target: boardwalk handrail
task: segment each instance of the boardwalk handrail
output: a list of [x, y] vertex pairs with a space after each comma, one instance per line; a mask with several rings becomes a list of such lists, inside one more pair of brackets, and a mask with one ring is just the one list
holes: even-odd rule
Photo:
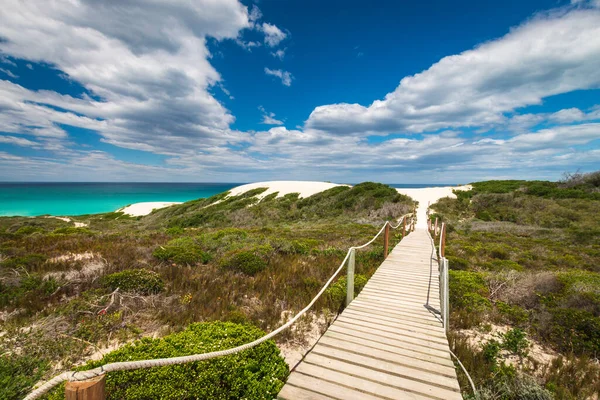
[[377, 234], [368, 242], [362, 245], [350, 247], [347, 252], [345, 257], [338, 268], [308, 305], [287, 322], [273, 331], [254, 341], [232, 348], [224, 350], [186, 356], [126, 362], [117, 362], [108, 364], [86, 371], [64, 372], [47, 381], [31, 392], [23, 400], [33, 400], [38, 398], [60, 383], [67, 381], [79, 381], [88, 380], [105, 374], [109, 372], [173, 365], [206, 360], [237, 353], [258, 345], [272, 338], [292, 325], [312, 307], [342, 270], [346, 262], [354, 251], [366, 247], [371, 244], [389, 227], [396, 230], [409, 217], [414, 218], [414, 214], [410, 213], [402, 216], [396, 226], [393, 226], [390, 221], [386, 221]]
[[[440, 312], [442, 320], [446, 333], [448, 332], [449, 328], [449, 264], [448, 260], [445, 256], [446, 228], [446, 225], [443, 221], [439, 230], [440, 234], [437, 258], [439, 269], [439, 273], [440, 283], [439, 287], [440, 301]], [[478, 400], [479, 394], [473, 381], [470, 375], [458, 357], [450, 350], [449, 350], [452, 357], [454, 357], [465, 374], [468, 380], [474, 395]], [[435, 219], [435, 225], [432, 226], [431, 220], [429, 218], [429, 209], [427, 210], [428, 226], [428, 232], [434, 232], [434, 237], [432, 242], [435, 247], [435, 237], [437, 236], [438, 218]]]

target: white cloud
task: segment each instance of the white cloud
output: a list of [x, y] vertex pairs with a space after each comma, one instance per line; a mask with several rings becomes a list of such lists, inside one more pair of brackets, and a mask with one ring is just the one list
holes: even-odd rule
[[505, 118], [503, 114], [528, 105], [540, 104], [545, 97], [576, 90], [600, 87], [600, 9], [557, 9], [549, 13], [539, 15], [512, 30], [502, 38], [488, 42], [460, 54], [446, 57], [421, 73], [403, 78], [396, 90], [386, 95], [383, 100], [377, 100], [367, 107], [357, 104], [342, 103], [316, 107], [306, 122], [306, 127], [342, 134], [385, 134], [398, 131], [421, 132], [451, 127], [472, 126], [491, 126], [504, 123]]
[[267, 112], [262, 105], [257, 108], [262, 112], [262, 116], [263, 118], [261, 122], [262, 124], [273, 125], [282, 125], [285, 123], [284, 122], [275, 118], [276, 114], [272, 112]]
[[[82, 85], [101, 100], [84, 96], [78, 99], [45, 92], [32, 92], [4, 81], [0, 87], [0, 101], [7, 103], [7, 112], [0, 113], [0, 125], [8, 132], [65, 137], [65, 132], [56, 124], [65, 123], [96, 130], [105, 142], [118, 146], [164, 154], [173, 154], [201, 149], [241, 139], [246, 134], [231, 131], [229, 127], [235, 117], [211, 95], [209, 89], [221, 81], [221, 76], [209, 62], [210, 54], [206, 45], [206, 37], [235, 40], [243, 29], [252, 27], [247, 8], [236, 0], [158, 1], [99, 2], [88, 0], [61, 0], [49, 3], [41, 0], [6, 0], [0, 10], [0, 38], [0, 52], [15, 58], [50, 64], [66, 74], [68, 78]], [[44, 105], [56, 106], [72, 112], [61, 112]]]
[[18, 137], [10, 136], [4, 136], [0, 135], [0, 143], [10, 144], [18, 146], [27, 147], [38, 147], [39, 143], [31, 141], [27, 139]]
[[285, 56], [285, 53], [286, 49], [280, 49], [278, 50], [270, 53], [272, 56], [281, 60], [283, 60]]
[[14, 79], [18, 78], [19, 76], [14, 74], [14, 73], [7, 69], [1, 68], [0, 67], [0, 72], [1, 72]]
[[284, 71], [280, 69], [273, 70], [266, 67], [265, 68], [264, 70], [267, 75], [271, 75], [277, 77], [281, 80], [282, 84], [286, 86], [291, 86], [291, 84], [293, 77], [291, 73], [287, 71]]
[[276, 26], [272, 24], [266, 23], [262, 23], [262, 30], [265, 35], [265, 44], [271, 47], [275, 47], [276, 46], [287, 37], [287, 34], [281, 30]]
[[248, 51], [251, 52], [253, 48], [257, 47], [261, 47], [263, 45], [259, 42], [253, 41], [244, 42], [244, 41], [240, 39], [236, 39], [236, 43], [243, 48]]

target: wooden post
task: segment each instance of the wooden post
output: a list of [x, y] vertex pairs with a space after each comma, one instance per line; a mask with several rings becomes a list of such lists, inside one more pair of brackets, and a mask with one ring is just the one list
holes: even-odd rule
[[65, 386], [65, 396], [66, 400], [105, 400], [105, 374], [85, 381], [79, 381], [67, 382]]
[[406, 215], [403, 219], [403, 224], [402, 237], [404, 238], [406, 235]]
[[350, 304], [354, 297], [354, 282], [355, 260], [355, 250], [356, 249], [352, 248], [348, 261], [347, 274], [347, 286], [346, 307]]
[[444, 257], [444, 295], [443, 299], [441, 299], [444, 303], [444, 326], [447, 334], [449, 327], [449, 264], [448, 260]]
[[442, 225], [442, 229], [440, 234], [442, 235], [441, 252], [441, 256], [444, 257], [445, 257], [445, 250], [446, 232], [446, 227], [445, 223], [443, 224]]
[[438, 219], [436, 216], [434, 227], [434, 241], [437, 237], [437, 233], [438, 223]]
[[389, 237], [390, 227], [389, 223], [385, 225], [384, 236], [384, 259], [387, 258], [388, 254], [389, 244]]

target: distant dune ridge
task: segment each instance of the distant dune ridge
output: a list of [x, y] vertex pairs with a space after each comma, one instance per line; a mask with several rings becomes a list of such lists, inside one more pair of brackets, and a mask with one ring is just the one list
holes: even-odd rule
[[[273, 193], [278, 193], [277, 197], [281, 197], [291, 193], [299, 193], [301, 198], [305, 198], [338, 186], [351, 186], [327, 182], [315, 181], [268, 181], [247, 184], [236, 187], [230, 190], [230, 196], [237, 196], [256, 188], [267, 188], [267, 190], [255, 196], [260, 199]], [[445, 197], [455, 197], [452, 192], [453, 189], [462, 190], [468, 190], [472, 187], [467, 186], [449, 187], [416, 188], [400, 188], [396, 189], [399, 193], [407, 195], [420, 203], [417, 212], [418, 221], [417, 226], [422, 227], [426, 226], [426, 211], [429, 204], [433, 204], [439, 199]], [[181, 204], [180, 202], [143, 202], [133, 204], [122, 208], [117, 211], [133, 216], [141, 216], [150, 214], [153, 210], [168, 207], [172, 205]]]

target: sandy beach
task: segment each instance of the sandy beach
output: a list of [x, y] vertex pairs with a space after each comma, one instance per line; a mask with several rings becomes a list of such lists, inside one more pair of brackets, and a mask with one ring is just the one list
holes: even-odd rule
[[142, 216], [150, 214], [153, 210], [167, 207], [172, 205], [181, 204], [181, 202], [142, 202], [138, 203], [135, 203], [117, 210], [117, 212], [122, 212], [128, 215], [133, 216]]

